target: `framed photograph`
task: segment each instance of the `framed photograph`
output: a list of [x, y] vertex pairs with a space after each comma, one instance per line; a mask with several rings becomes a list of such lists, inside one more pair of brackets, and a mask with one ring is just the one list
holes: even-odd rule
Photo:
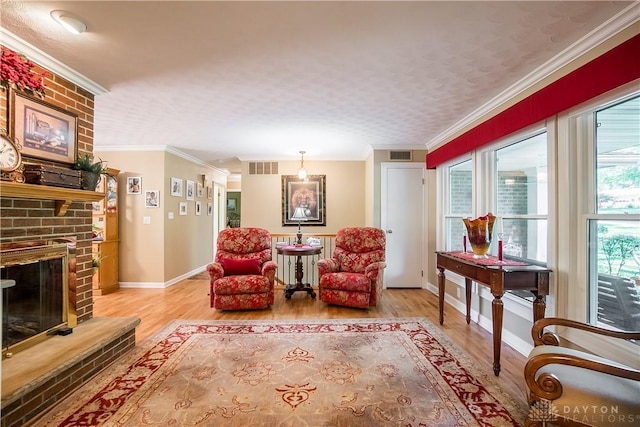
[[195, 185], [194, 181], [188, 180], [186, 180], [186, 200], [191, 200], [191, 201], [195, 200]]
[[196, 201], [195, 204], [195, 215], [201, 215], [202, 213], [202, 206], [200, 201]]
[[206, 186], [207, 197], [206, 195], [207, 199], [212, 199], [212, 188], [213, 187], [209, 186], [207, 188]]
[[141, 194], [141, 177], [127, 177], [127, 194]]
[[183, 191], [183, 180], [178, 178], [171, 177], [170, 186], [170, 192], [171, 196], [173, 196], [182, 197]]
[[180, 202], [179, 205], [179, 215], [184, 216], [182, 215], [187, 215], [187, 203], [185, 202]]
[[236, 208], [236, 200], [234, 199], [227, 199], [227, 211], [230, 212], [235, 212]]
[[212, 216], [212, 212], [213, 204], [211, 203], [207, 203], [207, 214], [208, 216]]
[[21, 151], [22, 156], [44, 159], [71, 165], [75, 164], [77, 157], [77, 134], [78, 120], [77, 115], [58, 107], [47, 103], [41, 100], [11, 89], [9, 99], [9, 117], [14, 119], [10, 123], [10, 136], [17, 138], [23, 147]]
[[146, 190], [145, 193], [145, 207], [148, 208], [159, 208], [160, 204], [160, 194], [159, 190]]
[[299, 222], [303, 222], [307, 226], [326, 226], [326, 175], [309, 175], [306, 180], [302, 181], [295, 175], [282, 175], [282, 226], [297, 226]]
[[203, 196], [203, 184], [199, 182], [197, 183], [196, 184], [196, 195], [198, 198], [202, 198]]

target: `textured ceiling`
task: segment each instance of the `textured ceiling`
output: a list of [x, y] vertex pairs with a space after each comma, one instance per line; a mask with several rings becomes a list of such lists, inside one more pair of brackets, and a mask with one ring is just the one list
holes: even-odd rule
[[[305, 160], [362, 160], [370, 148], [422, 149], [456, 123], [623, 10], [630, 2], [577, 1], [559, 2], [359, 2], [289, 2], [47, 1], [2, 1], [0, 26], [105, 88], [109, 92], [96, 96], [95, 147], [169, 145], [213, 165], [226, 164], [230, 159], [253, 160], [276, 160], [299, 159], [299, 150], [306, 150]], [[55, 8], [71, 12], [86, 21], [88, 31], [78, 36], [69, 35], [49, 17]]]

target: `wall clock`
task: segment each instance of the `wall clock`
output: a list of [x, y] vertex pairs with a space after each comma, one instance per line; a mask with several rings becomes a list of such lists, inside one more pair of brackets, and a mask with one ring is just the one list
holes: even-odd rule
[[20, 151], [22, 147], [18, 142], [4, 134], [0, 133], [0, 179], [8, 181], [24, 182], [23, 168], [21, 152]]

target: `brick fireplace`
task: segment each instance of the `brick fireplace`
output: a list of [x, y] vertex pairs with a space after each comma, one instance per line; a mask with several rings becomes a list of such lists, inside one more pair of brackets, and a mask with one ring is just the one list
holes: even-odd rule
[[[71, 392], [135, 345], [135, 327], [139, 321], [133, 318], [94, 318], [92, 284], [92, 200], [96, 200], [96, 193], [79, 190], [15, 183], [1, 182], [0, 187], [0, 243], [73, 238], [76, 243], [75, 264], [76, 274], [74, 284], [69, 286], [69, 299], [74, 302], [77, 324], [72, 334], [49, 339], [2, 361], [2, 427], [23, 426]], [[49, 76], [45, 78], [46, 93], [45, 102], [73, 113], [78, 116], [77, 141], [78, 157], [93, 153], [94, 95], [84, 89], [48, 71]], [[8, 90], [0, 86], [0, 128], [10, 129], [12, 118], [8, 117]], [[35, 159], [41, 164], [47, 160]]]

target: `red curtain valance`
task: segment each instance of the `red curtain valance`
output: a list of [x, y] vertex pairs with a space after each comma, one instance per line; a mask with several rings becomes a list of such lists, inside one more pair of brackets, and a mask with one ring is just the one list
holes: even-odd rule
[[637, 35], [552, 83], [493, 117], [443, 145], [426, 156], [426, 168], [432, 169], [449, 160], [469, 152], [525, 127], [533, 124], [634, 80], [640, 78], [640, 35]]

